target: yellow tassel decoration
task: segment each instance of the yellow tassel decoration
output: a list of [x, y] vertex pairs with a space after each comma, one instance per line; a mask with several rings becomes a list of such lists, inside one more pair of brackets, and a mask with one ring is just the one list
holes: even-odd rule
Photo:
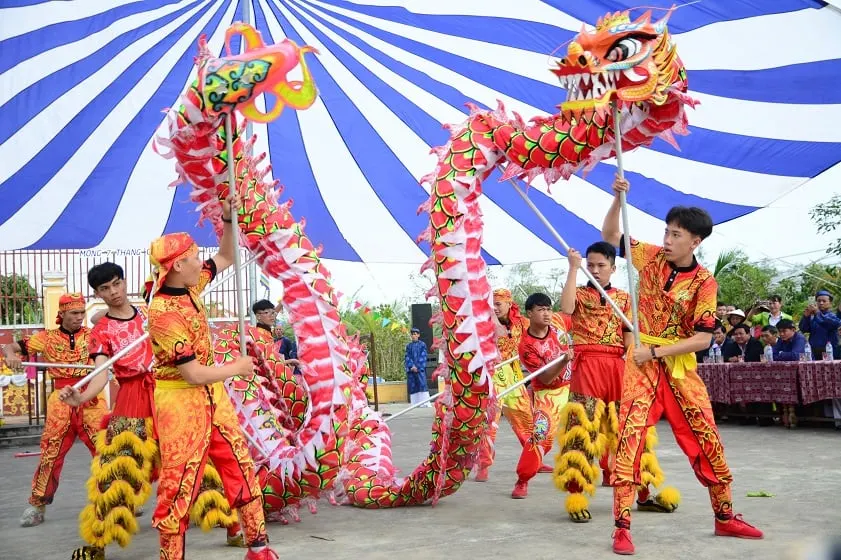
[[[91, 475], [86, 485], [89, 502], [80, 514], [80, 534], [84, 541], [95, 547], [103, 548], [112, 542], [116, 542], [122, 547], [127, 547], [138, 528], [134, 510], [145, 503], [151, 493], [150, 479], [153, 468], [159, 461], [157, 442], [151, 437], [153, 426], [151, 419], [134, 419], [116, 418], [108, 425], [121, 430], [107, 443], [108, 429], [102, 430], [96, 435], [95, 442], [97, 454], [91, 465]], [[139, 437], [141, 422], [146, 434], [145, 441]]]
[[205, 467], [200, 491], [190, 511], [190, 518], [192, 522], [206, 532], [218, 526], [229, 527], [237, 522], [237, 516], [224, 495], [221, 478], [213, 465], [209, 461]]
[[[588, 416], [585, 406], [579, 402], [569, 402], [564, 408], [557, 437], [561, 450], [556, 457], [553, 477], [556, 487], [562, 491], [568, 491], [571, 485], [577, 486], [581, 491], [591, 495], [595, 493], [595, 482], [599, 475], [597, 460], [604, 452], [608, 441], [600, 429], [605, 410], [604, 402], [596, 401], [592, 421]], [[585, 504], [584, 509], [586, 509], [586, 498], [581, 497]]]

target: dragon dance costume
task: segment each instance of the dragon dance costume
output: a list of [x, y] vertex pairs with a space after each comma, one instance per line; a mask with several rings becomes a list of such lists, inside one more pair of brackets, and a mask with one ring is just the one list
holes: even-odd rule
[[[40, 442], [41, 456], [33, 478], [30, 505], [24, 513], [20, 522], [26, 527], [42, 523], [45, 506], [53, 502], [66, 455], [78, 437], [94, 456], [95, 450], [93, 440], [107, 412], [103, 399], [95, 397], [81, 407], [75, 408], [59, 400], [59, 390], [76, 382], [86, 374], [86, 370], [69, 368], [48, 368], [47, 373], [54, 381], [55, 390], [50, 395], [47, 402], [46, 420]], [[88, 349], [89, 328], [83, 326], [73, 333], [61, 327], [57, 329], [39, 332], [18, 342], [24, 356], [41, 355], [45, 362], [87, 364], [89, 360]], [[85, 310], [85, 300], [81, 294], [63, 294], [59, 300], [59, 316], [55, 321], [61, 326], [61, 315], [65, 312]]]
[[[154, 382], [151, 375], [152, 355], [151, 344], [147, 341], [136, 346], [112, 365], [114, 374], [120, 385], [112, 412], [104, 428], [95, 437], [96, 454], [91, 465], [91, 476], [87, 484], [89, 504], [80, 513], [80, 534], [89, 545], [74, 552], [73, 559], [86, 559], [104, 558], [104, 547], [115, 540], [122, 547], [127, 546], [138, 529], [135, 515], [150, 495], [154, 472], [159, 466], [158, 452], [152, 417]], [[145, 313], [134, 307], [134, 316], [129, 319], [119, 319], [106, 314], [93, 326], [88, 343], [89, 355], [94, 361], [99, 355], [109, 358], [144, 334]]]
[[[488, 470], [495, 460], [495, 444], [500, 417], [504, 415], [521, 445], [525, 446], [529, 438], [529, 433], [533, 420], [531, 398], [526, 387], [522, 386], [501, 399], [494, 415], [489, 422], [480, 446], [476, 481], [483, 482], [488, 479]], [[524, 331], [528, 329], [529, 321], [523, 317], [509, 290], [505, 289], [498, 289], [493, 292], [494, 304], [502, 303], [510, 305], [506, 320], [499, 320], [508, 333], [497, 338], [497, 347], [500, 353], [500, 358], [503, 362], [518, 356], [518, 347]], [[522, 370], [518, 359], [494, 370], [493, 379], [496, 395], [522, 379]]]
[[[605, 485], [610, 479], [610, 461], [618, 445], [618, 412], [625, 366], [625, 351], [624, 334], [628, 331], [596, 287], [589, 283], [576, 288], [575, 309], [572, 315], [572, 334], [575, 351], [569, 401], [564, 410], [557, 438], [562, 449], [557, 456], [554, 475], [556, 486], [562, 491], [567, 492], [566, 509], [571, 519], [576, 522], [587, 522], [591, 518], [585, 493], [593, 496], [600, 465]], [[680, 497], [673, 489], [664, 489], [655, 500], [648, 499], [648, 483], [658, 486], [662, 483], [663, 475], [653, 451], [656, 440], [655, 428], [651, 426], [646, 437], [645, 448], [641, 464], [640, 509], [672, 512], [677, 506]], [[629, 294], [608, 284], [604, 289], [622, 310], [626, 317], [631, 315]]]
[[[158, 272], [158, 287], [150, 307], [150, 332], [155, 358], [154, 374], [156, 381], [154, 400], [161, 461], [158, 501], [153, 517], [153, 526], [160, 530], [161, 560], [181, 560], [184, 556], [185, 535], [192, 507], [196, 516], [208, 517], [203, 514], [207, 508], [224, 508], [209, 495], [206, 504], [200, 501], [208, 459], [213, 460], [230, 506], [240, 509], [247, 546], [252, 547], [264, 546], [267, 540], [261, 495], [254, 472], [254, 467], [231, 401], [221, 382], [205, 385], [190, 385], [180, 375], [177, 367], [196, 359], [204, 366], [213, 366], [213, 350], [209, 325], [199, 294], [216, 275], [214, 260], [204, 262], [198, 284], [191, 288], [171, 288], [164, 284], [165, 275], [177, 260], [196, 256], [198, 249], [189, 234], [179, 233], [160, 237], [151, 244], [150, 257]], [[221, 513], [231, 516], [230, 507]]]
[[[646, 435], [664, 414], [671, 426], [678, 444], [688, 458], [697, 478], [708, 490], [716, 520], [716, 534], [761, 539], [762, 533], [733, 516], [730, 487], [732, 476], [727, 465], [706, 388], [696, 371], [697, 365], [694, 352], [683, 355], [648, 361], [639, 366], [629, 357], [626, 364], [619, 418], [619, 440], [613, 473], [615, 526], [629, 531], [635, 488], [643, 482]], [[631, 260], [639, 275], [639, 322], [642, 342], [653, 346], [665, 346], [691, 337], [697, 332], [713, 332], [715, 321], [717, 284], [712, 274], [694, 259], [690, 266], [679, 267], [668, 261], [662, 247], [631, 240]], [[620, 256], [624, 256], [624, 244], [620, 242]]]
[[[537, 377], [531, 381], [531, 421], [526, 424], [524, 447], [516, 468], [518, 479], [511, 497], [520, 498], [527, 496], [527, 482], [538, 473], [543, 463], [543, 459], [551, 450], [553, 443], [553, 435], [560, 423], [562, 412], [568, 400], [569, 394], [570, 364], [567, 364], [562, 372], [550, 383], [542, 383]], [[528, 328], [523, 332], [518, 348], [521, 364], [526, 372], [532, 373], [554, 360], [570, 348], [566, 341], [571, 325], [569, 316], [555, 312], [547, 335], [539, 339], [530, 333]]]

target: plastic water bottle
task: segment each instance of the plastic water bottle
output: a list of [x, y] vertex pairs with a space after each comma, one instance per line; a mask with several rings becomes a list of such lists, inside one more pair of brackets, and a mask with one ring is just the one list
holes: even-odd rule
[[708, 358], [710, 363], [716, 363], [715, 348], [711, 346], [708, 353]]
[[812, 361], [812, 352], [810, 344], [807, 342], [805, 346], [804, 350], [806, 361]]
[[764, 351], [765, 361], [768, 362], [773, 362], [773, 350], [771, 346], [770, 345], [766, 345]]
[[714, 359], [715, 363], [722, 363], [723, 361], [720, 347], [716, 347], [715, 350]]
[[833, 353], [833, 348], [832, 343], [828, 341], [826, 344], [825, 348], [824, 357], [824, 361], [833, 361], [834, 356]]

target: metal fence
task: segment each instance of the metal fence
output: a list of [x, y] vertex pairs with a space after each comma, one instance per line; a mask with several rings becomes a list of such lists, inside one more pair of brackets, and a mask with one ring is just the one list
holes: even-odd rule
[[[0, 252], [0, 325], [12, 325], [18, 327], [33, 325], [44, 325], [42, 281], [45, 273], [63, 271], [67, 277], [67, 288], [69, 292], [80, 292], [88, 299], [94, 299], [93, 293], [87, 283], [87, 271], [92, 267], [103, 262], [111, 261], [123, 267], [130, 296], [139, 296], [151, 269], [146, 250], [88, 250], [27, 250]], [[232, 277], [216, 287], [205, 301], [209, 318], [225, 318], [237, 316], [238, 308], [235, 286], [235, 281]], [[251, 301], [248, 277], [249, 269], [243, 270], [243, 287], [246, 303]], [[200, 253], [203, 258], [210, 258], [217, 250], [213, 248], [201, 248]]]

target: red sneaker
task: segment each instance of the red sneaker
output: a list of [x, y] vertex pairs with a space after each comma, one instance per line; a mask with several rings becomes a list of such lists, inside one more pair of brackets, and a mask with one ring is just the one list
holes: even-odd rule
[[630, 531], [630, 529], [616, 528], [613, 534], [613, 553], [620, 555], [635, 555], [635, 548], [632, 541]]
[[727, 536], [748, 539], [762, 539], [764, 535], [762, 531], [744, 521], [740, 513], [728, 520], [723, 520], [715, 519], [715, 536]]
[[477, 482], [487, 482], [489, 478], [488, 468], [479, 468], [476, 475], [475, 480]]
[[545, 464], [542, 464], [538, 471], [538, 473], [552, 473], [553, 471], [553, 467]]
[[517, 480], [519, 481], [516, 483], [511, 495], [512, 499], [525, 499], [528, 494], [528, 482], [521, 481]]
[[255, 552], [249, 549], [245, 556], [245, 560], [279, 560], [279, 555], [275, 551], [268, 547], [266, 547], [257, 552]]

